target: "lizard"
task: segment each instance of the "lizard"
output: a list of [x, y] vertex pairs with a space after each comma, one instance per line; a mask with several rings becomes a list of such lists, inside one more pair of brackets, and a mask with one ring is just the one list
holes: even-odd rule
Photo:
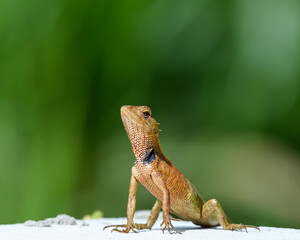
[[[151, 109], [146, 106], [137, 106], [125, 105], [121, 107], [121, 118], [125, 129], [132, 146], [132, 149], [135, 157], [135, 161], [131, 171], [131, 175], [127, 208], [127, 224], [115, 225], [109, 225], [103, 228], [113, 227], [112, 231], [127, 233], [131, 231], [135, 232], [142, 229], [151, 229], [158, 217], [162, 208], [163, 220], [161, 224], [163, 234], [166, 229], [170, 232], [182, 233], [173, 226], [171, 220], [187, 220], [197, 225], [204, 227], [214, 227], [220, 225], [226, 230], [243, 230], [247, 231], [247, 228], [255, 228], [259, 230], [258, 226], [229, 223], [228, 219], [219, 202], [215, 199], [211, 199], [205, 202], [194, 186], [187, 179], [171, 162], [163, 153], [161, 147], [159, 140], [159, 131], [158, 124], [152, 116]], [[138, 183], [142, 184], [156, 199], [156, 201], [145, 224], [137, 224], [133, 222], [136, 204], [136, 195]], [[173, 218], [170, 213], [175, 214], [179, 219]]]

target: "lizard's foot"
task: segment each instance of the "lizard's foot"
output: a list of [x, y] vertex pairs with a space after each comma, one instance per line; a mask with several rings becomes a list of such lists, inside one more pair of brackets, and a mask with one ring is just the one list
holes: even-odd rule
[[254, 228], [260, 231], [260, 229], [256, 226], [251, 225], [235, 224], [230, 224], [223, 229], [228, 230], [234, 231], [234, 230], [239, 231], [246, 230], [244, 231], [248, 232], [247, 229], [248, 228]]
[[[181, 232], [176, 229], [172, 224], [171, 221], [171, 218], [165, 218], [164, 218], [160, 226], [163, 227], [162, 230], [163, 234], [164, 232], [164, 230], [168, 229], [169, 233], [171, 233], [171, 228], [177, 233], [181, 234]], [[173, 219], [172, 217], [173, 220], [177, 220], [180, 221], [180, 219]], [[164, 228], [163, 226], [164, 224]]]
[[[122, 233], [129, 233], [131, 229], [134, 233], [136, 233], [138, 232], [134, 229], [139, 229], [136, 225], [132, 223], [132, 224], [127, 225], [129, 224], [115, 225], [109, 225], [104, 227], [103, 230], [105, 230], [105, 229], [110, 227], [114, 227], [111, 231], [111, 232], [116, 231]], [[125, 228], [122, 230], [118, 229], [119, 227], [121, 228]]]

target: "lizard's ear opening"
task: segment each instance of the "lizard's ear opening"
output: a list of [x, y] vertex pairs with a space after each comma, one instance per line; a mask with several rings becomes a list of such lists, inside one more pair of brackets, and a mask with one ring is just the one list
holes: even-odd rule
[[160, 131], [163, 131], [161, 130], [157, 127], [156, 126], [153, 130], [154, 134], [157, 134], [158, 135]]

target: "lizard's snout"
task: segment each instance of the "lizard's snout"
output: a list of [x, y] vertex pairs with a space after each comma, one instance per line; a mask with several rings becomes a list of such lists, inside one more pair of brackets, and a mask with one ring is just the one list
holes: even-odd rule
[[125, 110], [127, 110], [132, 106], [130, 105], [123, 105], [121, 108], [121, 112]]
[[137, 107], [130, 105], [126, 105], [122, 106], [120, 110], [121, 110], [121, 117], [124, 122], [124, 119], [131, 119], [134, 118], [132, 119], [136, 118], [134, 117], [136, 114], [136, 110], [135, 108]]
[[126, 115], [126, 112], [127, 114], [130, 110], [132, 106], [130, 105], [125, 105], [123, 106], [122, 106], [120, 110], [121, 110], [121, 116]]

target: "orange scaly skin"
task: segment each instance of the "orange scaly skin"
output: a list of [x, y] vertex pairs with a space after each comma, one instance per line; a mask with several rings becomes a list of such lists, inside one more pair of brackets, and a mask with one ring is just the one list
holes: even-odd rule
[[[220, 225], [227, 230], [240, 230], [250, 228], [255, 228], [259, 230], [257, 226], [237, 224], [229, 224], [225, 213], [216, 199], [212, 199], [206, 202], [202, 198], [196, 189], [179, 171], [167, 158], [163, 153], [159, 141], [159, 131], [158, 124], [152, 116], [150, 108], [146, 106], [128, 106], [121, 107], [121, 115], [124, 126], [132, 146], [133, 151], [136, 159], [132, 170], [132, 174], [130, 182], [129, 195], [127, 209], [127, 224], [106, 226], [104, 229], [108, 227], [115, 227], [111, 230], [126, 233], [131, 230], [134, 232], [141, 229], [150, 229], [155, 223], [162, 207], [163, 213], [162, 232], [166, 229], [170, 232], [172, 228], [175, 232], [179, 233], [172, 224], [170, 220], [178, 220], [171, 217], [170, 212], [182, 219], [191, 221], [195, 224], [205, 227], [212, 227]], [[135, 224], [133, 221], [136, 203], [136, 194], [138, 182], [142, 184], [151, 193], [157, 198], [156, 202], [152, 209], [146, 224]], [[118, 229], [121, 226], [122, 230]]]

